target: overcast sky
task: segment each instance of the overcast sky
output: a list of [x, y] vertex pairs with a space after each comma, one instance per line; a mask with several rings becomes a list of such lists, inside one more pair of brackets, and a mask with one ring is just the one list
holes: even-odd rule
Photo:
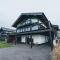
[[11, 28], [12, 24], [14, 23], [21, 13], [28, 12], [44, 12], [46, 16], [51, 22], [52, 24], [56, 24], [60, 26], [60, 0], [0, 0], [0, 27], [6, 27]]

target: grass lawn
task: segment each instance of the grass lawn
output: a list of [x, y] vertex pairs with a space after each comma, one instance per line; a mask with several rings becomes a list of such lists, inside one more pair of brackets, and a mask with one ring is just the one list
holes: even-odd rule
[[0, 41], [0, 48], [2, 48], [11, 47], [12, 45], [8, 43], [7, 43], [4, 41]]

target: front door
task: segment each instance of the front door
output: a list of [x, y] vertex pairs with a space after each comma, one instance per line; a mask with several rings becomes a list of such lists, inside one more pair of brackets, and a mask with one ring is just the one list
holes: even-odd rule
[[30, 44], [30, 35], [27, 35], [26, 38], [26, 44]]
[[21, 36], [17, 36], [17, 43], [21, 43]]

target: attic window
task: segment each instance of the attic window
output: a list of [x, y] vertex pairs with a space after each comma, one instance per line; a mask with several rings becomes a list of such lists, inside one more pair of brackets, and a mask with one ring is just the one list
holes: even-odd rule
[[18, 34], [20, 31], [20, 29], [18, 29], [17, 32]]
[[40, 23], [41, 23], [40, 19], [39, 22]]
[[21, 26], [21, 24], [18, 24], [17, 27]]
[[26, 23], [30, 23], [30, 19], [27, 19], [25, 23], [28, 24]]
[[31, 19], [32, 23], [38, 22], [38, 19], [34, 18], [35, 19]]
[[34, 26], [33, 25], [32, 30], [38, 30], [38, 25]]

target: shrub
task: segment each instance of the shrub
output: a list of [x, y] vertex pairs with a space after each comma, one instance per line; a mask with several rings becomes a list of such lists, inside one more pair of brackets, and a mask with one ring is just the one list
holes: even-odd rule
[[0, 41], [5, 41], [5, 39], [4, 38], [0, 38]]

